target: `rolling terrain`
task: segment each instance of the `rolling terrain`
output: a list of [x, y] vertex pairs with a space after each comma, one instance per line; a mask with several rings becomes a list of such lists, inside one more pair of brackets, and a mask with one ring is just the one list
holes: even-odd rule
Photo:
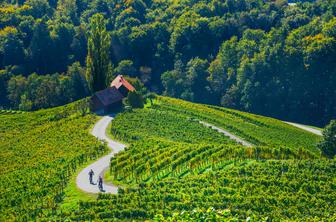
[[[62, 107], [34, 112], [1, 115], [0, 145], [2, 150], [1, 174], [5, 180], [1, 180], [1, 216], [3, 220], [13, 221], [38, 220], [109, 221], [142, 221], [146, 220], [163, 221], [175, 218], [178, 222], [183, 215], [191, 215], [195, 212], [204, 212], [183, 221], [197, 220], [200, 215], [209, 215], [212, 211], [219, 222], [231, 219], [244, 221], [248, 218], [259, 221], [276, 220], [334, 221], [335, 217], [336, 189], [335, 185], [336, 161], [322, 157], [315, 145], [320, 140], [320, 136], [275, 119], [223, 108], [193, 103], [166, 97], [159, 97], [143, 108], [117, 114], [115, 118], [103, 118], [104, 125], [95, 136], [109, 141], [114, 153], [104, 179], [106, 183], [120, 187], [117, 194], [102, 193], [89, 198], [73, 198], [87, 195], [80, 186], [71, 188], [76, 195], [67, 191], [80, 172], [85, 176], [85, 170], [91, 167], [86, 165], [108, 153], [107, 148], [90, 134], [91, 127], [100, 125], [97, 116], [89, 114], [83, 116], [77, 111], [74, 104]], [[219, 128], [247, 142], [249, 147], [213, 128]], [[126, 144], [125, 150], [119, 152], [113, 141], [117, 141]], [[64, 198], [71, 201], [71, 205], [62, 205]], [[105, 138], [104, 128], [106, 128], [109, 138]], [[106, 124], [112, 119], [111, 125]], [[211, 124], [206, 127], [203, 123]]]
[[82, 116], [76, 109], [77, 102], [66, 106], [33, 112], [5, 114], [0, 114], [0, 174], [1, 178], [0, 183], [0, 221], [34, 221], [43, 215], [48, 215], [53, 213], [64, 197], [64, 190], [68, 184], [69, 180], [78, 167], [91, 160], [106, 153], [107, 149], [98, 141], [92, 136], [88, 134], [88, 129], [97, 121], [97, 117], [93, 115]]
[[[116, 195], [100, 194], [97, 200], [82, 202], [77, 213], [59, 215], [76, 220], [149, 220], [164, 221], [182, 212], [192, 212], [196, 209], [206, 210], [214, 208], [220, 211], [219, 216], [223, 220], [235, 218], [243, 221], [249, 217], [258, 220], [285, 220], [310, 220], [331, 219], [335, 217], [334, 205], [335, 195], [335, 188], [332, 184], [335, 171], [335, 161], [323, 158], [314, 146], [320, 138], [316, 135], [278, 120], [232, 110], [192, 103], [166, 97], [159, 97], [152, 106], [119, 114], [112, 122], [108, 134], [115, 140], [128, 144], [126, 150], [115, 155], [112, 159], [109, 173], [105, 177], [108, 181], [121, 187]], [[205, 127], [200, 121], [204, 121], [221, 128], [255, 145], [251, 146], [244, 146], [209, 127]]]

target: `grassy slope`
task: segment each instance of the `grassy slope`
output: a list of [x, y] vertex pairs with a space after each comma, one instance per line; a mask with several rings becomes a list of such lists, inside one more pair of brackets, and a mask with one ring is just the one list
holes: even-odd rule
[[[326, 160], [315, 154], [314, 143], [320, 138], [316, 136], [273, 119], [221, 108], [211, 108], [206, 106], [164, 97], [160, 97], [155, 106], [118, 115], [111, 125], [110, 136], [130, 144], [127, 150], [118, 154], [112, 161], [110, 179], [129, 187], [121, 190], [118, 195], [100, 195], [97, 201], [88, 201], [79, 205], [79, 210], [70, 215], [59, 215], [76, 220], [90, 220], [108, 219], [139, 220], [150, 219], [159, 213], [165, 216], [171, 216], [173, 212], [190, 211], [196, 208], [206, 209], [212, 207], [219, 209], [229, 208], [231, 214], [243, 219], [249, 216], [260, 219], [267, 216], [274, 219], [290, 219], [317, 220], [335, 218], [336, 188], [333, 184], [336, 171], [335, 160]], [[237, 145], [220, 134], [197, 123], [194, 118], [213, 123], [228, 130], [245, 135], [253, 134], [252, 140], [263, 141], [262, 147], [248, 148]], [[257, 127], [262, 134], [253, 133], [253, 129]], [[283, 140], [284, 135], [290, 136]]]
[[[0, 137], [1, 158], [6, 160], [1, 164], [2, 173], [7, 179], [0, 183], [0, 187], [5, 196], [1, 200], [2, 218], [11, 219], [33, 218], [43, 206], [47, 221], [49, 209], [66, 196], [57, 214], [53, 219], [91, 220], [110, 219], [136, 220], [150, 219], [159, 213], [169, 217], [173, 212], [190, 211], [196, 208], [206, 209], [210, 207], [222, 209], [229, 208], [232, 215], [236, 215], [242, 219], [248, 216], [290, 219], [309, 219], [311, 214], [318, 219], [335, 217], [336, 189], [334, 185], [335, 161], [324, 160], [310, 151], [317, 152], [313, 145], [319, 138], [314, 135], [287, 125], [273, 119], [221, 108], [206, 106], [160, 96], [155, 106], [129, 113], [120, 114], [111, 126], [110, 136], [129, 144], [129, 148], [115, 157], [112, 162], [110, 179], [133, 188], [123, 190], [117, 195], [100, 195], [96, 201], [96, 196], [87, 196], [77, 190], [74, 180], [79, 168], [73, 165], [81, 165], [86, 161], [91, 161], [83, 156], [93, 152], [94, 159], [103, 152], [96, 153], [99, 145], [87, 131], [97, 119], [92, 116], [81, 117], [73, 113], [70, 108], [59, 108], [32, 113], [1, 116]], [[215, 131], [198, 124], [194, 119], [207, 121], [232, 132], [263, 147], [251, 148], [243, 147]], [[19, 183], [13, 179], [19, 175]], [[8, 145], [14, 143], [15, 149]], [[5, 165], [14, 166], [6, 169]], [[11, 203], [15, 198], [20, 200]], [[24, 186], [24, 179], [28, 186]]]
[[178, 113], [182, 113], [214, 124], [219, 127], [226, 129], [239, 136], [256, 145], [264, 145], [276, 147], [279, 146], [284, 146], [297, 149], [302, 148], [310, 149], [312, 151], [317, 151], [315, 147], [316, 143], [319, 141], [320, 137], [304, 130], [294, 127], [275, 119], [224, 108], [192, 103], [181, 100], [165, 97], [159, 97], [160, 102], [159, 109], [168, 109], [173, 110]]
[[[285, 124], [278, 120], [237, 111], [208, 106], [160, 96], [155, 102], [155, 106], [120, 115], [114, 120], [109, 133], [117, 140], [126, 141], [131, 144], [128, 152], [120, 153], [111, 163], [111, 172], [106, 178], [118, 184], [133, 184], [143, 180], [150, 181], [166, 177], [176, 173], [186, 173], [182, 169], [186, 167], [192, 170], [204, 164], [217, 163], [226, 158], [237, 156], [241, 158], [308, 158], [314, 156], [310, 151], [316, 152], [314, 144], [319, 138], [315, 135]], [[261, 148], [248, 148], [237, 145], [223, 135], [198, 123], [195, 119], [211, 122], [234, 133], [241, 135], [254, 133], [253, 141], [264, 141]], [[255, 134], [256, 130], [264, 130], [263, 134]], [[284, 141], [283, 136], [291, 136]], [[279, 140], [275, 144], [273, 140]], [[151, 165], [149, 170], [148, 161]]]
[[80, 116], [75, 109], [75, 104], [71, 104], [67, 106], [27, 113], [8, 115], [0, 115], [0, 157], [1, 161], [0, 166], [0, 174], [1, 178], [0, 187], [1, 193], [0, 206], [1, 212], [0, 221], [23, 220], [32, 220], [47, 213], [53, 208], [55, 208], [64, 197], [64, 190], [69, 180], [80, 165], [103, 154], [105, 149], [94, 137], [89, 135], [88, 130], [97, 119], [94, 115]]

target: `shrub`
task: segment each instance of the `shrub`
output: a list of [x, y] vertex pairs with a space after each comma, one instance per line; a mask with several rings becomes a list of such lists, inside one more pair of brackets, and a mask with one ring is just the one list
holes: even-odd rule
[[331, 122], [325, 128], [322, 133], [323, 134], [323, 138], [321, 142], [318, 145], [318, 146], [324, 155], [331, 158], [336, 155], [336, 120], [331, 120]]

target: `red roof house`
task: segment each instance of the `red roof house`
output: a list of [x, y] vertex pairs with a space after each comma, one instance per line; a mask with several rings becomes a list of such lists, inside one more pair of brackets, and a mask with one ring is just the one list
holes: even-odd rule
[[125, 96], [126, 97], [129, 91], [135, 91], [135, 89], [122, 75], [118, 75], [111, 83], [110, 87], [114, 87], [119, 90], [119, 92]]
[[121, 107], [122, 103], [122, 99], [126, 97], [129, 91], [135, 91], [135, 89], [126, 79], [125, 80], [121, 74], [114, 79], [109, 87], [103, 90], [95, 92], [93, 96], [91, 97], [90, 104], [91, 110], [95, 112], [97, 111], [106, 113], [116, 108]]

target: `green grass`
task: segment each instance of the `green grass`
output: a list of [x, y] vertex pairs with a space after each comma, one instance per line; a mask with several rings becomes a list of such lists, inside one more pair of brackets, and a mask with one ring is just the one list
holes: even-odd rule
[[65, 212], [69, 213], [73, 211], [78, 207], [78, 203], [81, 201], [93, 201], [97, 199], [98, 195], [99, 194], [88, 193], [81, 190], [77, 187], [76, 183], [76, 179], [81, 170], [82, 170], [88, 165], [96, 161], [97, 160], [93, 160], [88, 162], [80, 167], [77, 168], [77, 169], [69, 179], [69, 182], [67, 186], [64, 190], [64, 198], [60, 206], [59, 205], [59, 209]]

